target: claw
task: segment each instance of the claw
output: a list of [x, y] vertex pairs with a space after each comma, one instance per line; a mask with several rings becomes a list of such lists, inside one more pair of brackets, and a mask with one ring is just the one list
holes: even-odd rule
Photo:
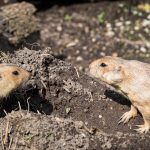
[[134, 115], [130, 112], [132, 111], [127, 111], [129, 112], [124, 113], [119, 120], [118, 124], [123, 123], [124, 124], [128, 122], [133, 116]]
[[150, 126], [143, 124], [145, 125], [135, 125], [140, 128], [136, 129], [133, 129], [136, 131], [141, 134], [143, 133], [147, 133], [149, 131], [150, 127]]

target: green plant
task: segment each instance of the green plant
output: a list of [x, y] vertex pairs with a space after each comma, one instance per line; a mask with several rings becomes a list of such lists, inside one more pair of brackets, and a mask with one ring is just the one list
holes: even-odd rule
[[64, 16], [64, 20], [67, 21], [71, 21], [72, 20], [72, 16], [67, 14]]
[[105, 19], [105, 14], [106, 13], [102, 12], [97, 15], [97, 19], [99, 23], [104, 23]]

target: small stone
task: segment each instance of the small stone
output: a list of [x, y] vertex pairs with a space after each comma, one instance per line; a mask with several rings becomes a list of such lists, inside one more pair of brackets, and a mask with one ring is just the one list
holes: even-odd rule
[[83, 28], [84, 25], [81, 23], [80, 24], [79, 22], [78, 27]]
[[86, 127], [88, 124], [87, 120], [85, 123]]
[[142, 23], [143, 28], [144, 27], [150, 25], [150, 21], [145, 19], [144, 19]]
[[106, 144], [107, 149], [111, 149], [112, 147], [112, 145], [110, 141], [109, 140]]
[[97, 116], [101, 119], [102, 117], [102, 115]]
[[103, 52], [100, 52], [101, 57], [102, 56], [106, 56], [107, 55]]
[[83, 46], [83, 50], [87, 50], [87, 46]]
[[134, 10], [132, 13], [135, 15], [139, 14], [138, 13], [138, 11]]
[[131, 23], [131, 21], [126, 21], [125, 23], [126, 25], [130, 25]]
[[107, 23], [106, 26], [108, 28], [112, 28], [112, 27], [110, 23]]
[[61, 32], [62, 31], [62, 27], [61, 26], [57, 26], [57, 28], [56, 28], [58, 32]]
[[124, 135], [123, 134], [122, 132], [117, 132], [116, 136], [120, 137]]
[[148, 20], [150, 20], [150, 13], [147, 17]]
[[92, 38], [92, 42], [95, 43], [96, 42], [96, 38]]
[[84, 125], [82, 121], [75, 121], [75, 127], [80, 129], [83, 128]]
[[83, 61], [83, 58], [80, 56], [79, 55], [76, 59], [77, 62]]
[[144, 28], [144, 30], [148, 35], [150, 32], [149, 28]]
[[142, 16], [142, 12], [140, 12], [139, 11], [138, 16]]
[[85, 33], [89, 33], [89, 27], [85, 27]]
[[145, 47], [141, 47], [140, 50], [141, 52], [145, 53], [146, 52], [146, 48]]
[[113, 53], [112, 54], [113, 57], [118, 57], [118, 53], [115, 52]]
[[86, 109], [82, 110], [86, 113], [88, 112], [88, 109]]
[[130, 34], [134, 34], [134, 31], [132, 30], [131, 29]]
[[118, 27], [122, 26], [124, 24], [121, 22], [117, 22], [116, 25]]
[[138, 31], [140, 29], [138, 28], [140, 27], [136, 26], [135, 25], [134, 30]]
[[111, 37], [112, 37], [116, 34], [114, 32], [110, 30], [111, 31], [108, 31], [106, 32], [106, 36]]

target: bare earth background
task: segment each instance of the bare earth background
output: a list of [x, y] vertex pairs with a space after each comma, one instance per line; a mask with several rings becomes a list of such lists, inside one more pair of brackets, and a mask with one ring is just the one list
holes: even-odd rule
[[[127, 59], [136, 59], [149, 62], [150, 54], [150, 13], [138, 9], [136, 5], [131, 6], [127, 3], [121, 2], [100, 2], [98, 3], [92, 3], [76, 4], [65, 6], [54, 6], [46, 10], [39, 11], [35, 14], [40, 23], [40, 27], [39, 38], [35, 35], [36, 42], [33, 43], [29, 41], [21, 45], [20, 49], [13, 47], [13, 52], [9, 50], [9, 61], [15, 63], [32, 72], [32, 77], [26, 87], [15, 92], [1, 104], [1, 117], [0, 121], [1, 137], [1, 141], [0, 145], [1, 149], [44, 150], [51, 149], [70, 150], [85, 149], [89, 150], [110, 149], [141, 149], [148, 150], [150, 146], [150, 134], [140, 135], [134, 131], [136, 125], [144, 123], [140, 114], [125, 125], [122, 124], [118, 125], [118, 121], [122, 114], [129, 110], [130, 103], [124, 98], [99, 81], [95, 80], [88, 76], [88, 67], [89, 63], [99, 57], [107, 55], [120, 56]], [[2, 51], [7, 53], [10, 46], [4, 45]]]

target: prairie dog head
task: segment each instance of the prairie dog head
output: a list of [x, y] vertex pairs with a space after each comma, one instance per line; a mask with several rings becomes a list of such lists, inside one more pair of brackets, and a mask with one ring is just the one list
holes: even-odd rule
[[3, 97], [9, 96], [7, 95], [14, 90], [15, 90], [29, 80], [30, 76], [30, 73], [27, 71], [15, 65], [11, 64], [0, 64], [0, 98]]
[[119, 83], [120, 83], [124, 80], [125, 76], [124, 67], [123, 69], [125, 61], [125, 60], [122, 59], [117, 57], [106, 56], [104, 57], [99, 59], [92, 62], [89, 67], [90, 69], [90, 74], [94, 77], [99, 79], [111, 85], [119, 85]]

